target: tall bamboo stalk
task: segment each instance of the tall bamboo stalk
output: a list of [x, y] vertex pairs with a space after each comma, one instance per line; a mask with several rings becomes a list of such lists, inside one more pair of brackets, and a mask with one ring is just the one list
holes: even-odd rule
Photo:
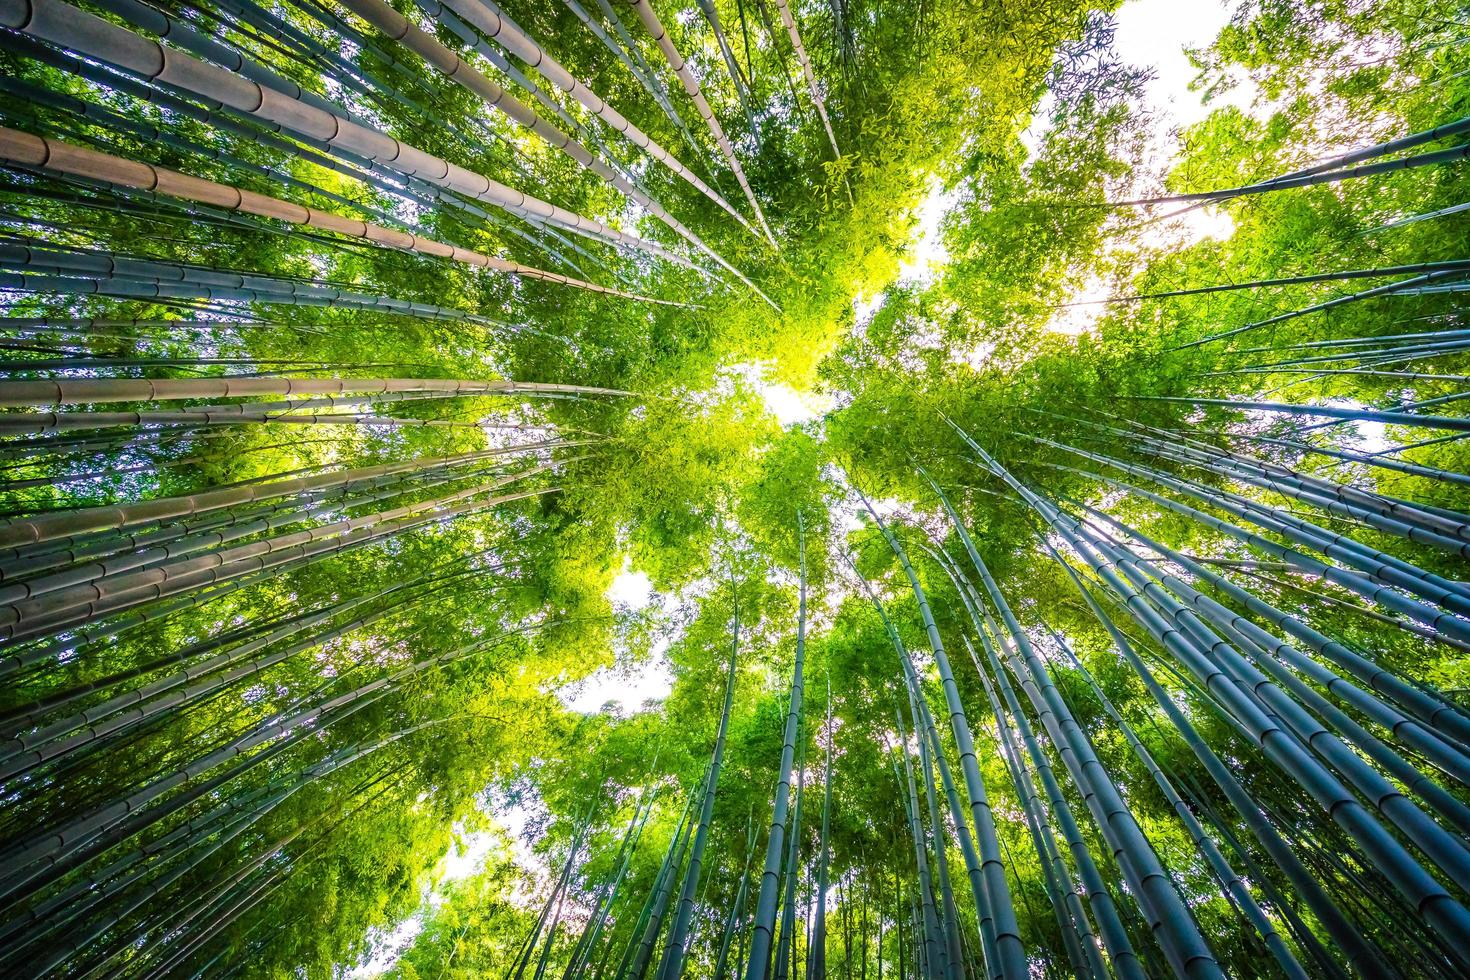
[[750, 951], [745, 976], [747, 980], [766, 980], [776, 931], [776, 920], [781, 872], [781, 862], [791, 791], [791, 782], [804, 693], [803, 680], [807, 599], [804, 526], [798, 511], [799, 589], [798, 618], [791, 688], [765, 858], [752, 927]]
[[[1106, 553], [1096, 551], [1073, 531], [1056, 508], [1035, 494], [965, 436], [978, 457], [1068, 540], [1117, 594], [1157, 642], [1166, 647], [1225, 706], [1273, 763], [1302, 786], [1318, 805], [1363, 848], [1364, 852], [1437, 933], [1447, 939], [1470, 928], [1470, 913], [1435, 880], [1392, 835], [1373, 818], [1352, 793], [1219, 668], [1214, 666], [1193, 629], [1187, 633], [1176, 627], [1113, 567], [1114, 562]], [[1223, 650], [1218, 638], [1211, 646]]]
[[831, 685], [829, 675], [827, 679], [827, 717], [822, 819], [819, 841], [818, 871], [816, 881], [816, 905], [815, 920], [812, 932], [809, 977], [813, 980], [826, 980], [827, 974], [826, 953], [827, 931], [827, 895], [829, 880], [830, 851], [829, 842], [831, 811], [832, 747]]
[[703, 856], [712, 821], [716, 793], [726, 742], [735, 686], [737, 658], [740, 640], [739, 597], [732, 581], [732, 632], [731, 651], [724, 693], [723, 706], [688, 865], [679, 898], [677, 909], [658, 974], [659, 980], [679, 980], [683, 973], [689, 931], [702, 869]]
[[53, 139], [0, 126], [0, 158], [48, 171], [91, 179], [327, 231], [389, 247], [469, 265], [639, 301], [679, 306], [687, 304], [641, 296], [579, 280], [376, 224], [154, 166]]
[[631, 0], [640, 19], [661, 50], [669, 66], [674, 72], [705, 122], [721, 153], [744, 193], [761, 228], [770, 244], [775, 248], [777, 243], [731, 144], [718, 120], [703, 94], [700, 84], [675, 46], [651, 5], [650, 0]]
[[802, 42], [795, 18], [787, 0], [774, 0], [778, 13], [787, 32], [798, 61], [801, 67], [811, 96], [835, 157], [841, 156], [825, 104], [820, 92], [817, 79], [805, 47]]
[[309, 104], [156, 43], [59, 0], [8, 0], [0, 12], [0, 24], [60, 45], [134, 73], [150, 81], [168, 83], [306, 137], [314, 137], [378, 163], [406, 177], [418, 177], [441, 188], [501, 207], [519, 216], [549, 221], [569, 230], [685, 265], [685, 260], [655, 244], [541, 200]]
[[656, 200], [650, 197], [579, 143], [540, 117], [531, 109], [381, 0], [340, 0], [343, 4], [364, 20], [406, 46], [443, 74], [467, 89], [561, 152], [648, 211], [686, 240], [748, 286], [769, 303], [775, 305], [740, 272], [674, 217]]
[[1026, 959], [991, 811], [980, 772], [970, 727], [937, 625], [934, 621], [925, 593], [901, 543], [864, 497], [859, 496], [903, 568], [919, 607], [943, 686], [951, 725], [956, 741], [984, 865], [986, 897], [994, 915], [1001, 975], [1007, 980], [1020, 980], [1027, 975]]

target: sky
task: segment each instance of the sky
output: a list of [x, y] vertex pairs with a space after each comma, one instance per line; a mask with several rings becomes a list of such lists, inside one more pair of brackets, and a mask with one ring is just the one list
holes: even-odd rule
[[[1218, 95], [1208, 105], [1190, 86], [1198, 73], [1184, 49], [1207, 47], [1229, 21], [1235, 4], [1209, 0], [1132, 0], [1117, 11], [1114, 50], [1120, 59], [1135, 66], [1151, 68], [1154, 76], [1145, 84], [1143, 103], [1154, 112], [1150, 166], [1162, 172], [1170, 167], [1179, 150], [1178, 131], [1197, 124], [1214, 110], [1231, 104], [1249, 113], [1258, 93], [1249, 79], [1239, 79], [1235, 87]], [[1207, 237], [1225, 240], [1235, 231], [1230, 215], [1212, 206], [1185, 210], [1178, 219], [1158, 225], [1147, 245], [1186, 245]], [[1054, 332], [1075, 335], [1091, 330], [1102, 310], [1102, 306], [1079, 306], [1060, 310], [1047, 327]], [[1094, 303], [1111, 295], [1109, 284], [1095, 278], [1082, 284], [1071, 297], [1073, 303]]]
[[806, 422], [821, 416], [833, 407], [834, 401], [830, 395], [815, 392], [799, 391], [784, 383], [769, 380], [771, 364], [753, 361], [734, 364], [724, 370], [725, 374], [738, 377], [757, 392], [764, 401], [766, 410], [775, 417], [781, 426], [788, 427]]
[[1253, 94], [1249, 89], [1238, 89], [1231, 96], [1207, 106], [1201, 104], [1199, 94], [1188, 90], [1196, 72], [1184, 52], [1185, 47], [1203, 47], [1209, 44], [1228, 22], [1235, 3], [1225, 4], [1212, 0], [1132, 0], [1117, 11], [1115, 49], [1120, 58], [1132, 64], [1154, 68], [1155, 78], [1147, 85], [1147, 99], [1154, 107], [1165, 110], [1175, 126], [1187, 126], [1199, 122], [1215, 107], [1242, 99], [1247, 106]]

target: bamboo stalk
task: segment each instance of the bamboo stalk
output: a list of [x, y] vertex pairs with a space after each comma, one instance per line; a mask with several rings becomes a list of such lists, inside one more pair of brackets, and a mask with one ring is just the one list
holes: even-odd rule
[[[641, 191], [580, 144], [541, 118], [536, 113], [381, 0], [341, 0], [344, 6], [375, 27], [411, 49], [433, 67], [521, 125], [651, 213], [688, 242], [743, 282], [774, 307], [773, 303], [740, 272], [669, 213], [660, 203]], [[490, 17], [503, 29], [505, 19], [490, 12]], [[529, 64], [537, 64], [534, 54], [540, 48], [525, 52], [534, 56], [526, 59]], [[474, 10], [466, 5], [454, 8], [463, 13]]]
[[764, 863], [757, 895], [757, 905], [751, 928], [750, 950], [744, 980], [766, 980], [776, 933], [776, 920], [781, 870], [781, 860], [791, 793], [791, 782], [804, 693], [803, 680], [807, 599], [804, 527], [798, 512], [799, 589], [797, 629], [791, 687], [785, 724]]
[[0, 157], [26, 166], [103, 181], [281, 221], [308, 226], [389, 247], [473, 266], [645, 302], [683, 307], [689, 305], [632, 294], [509, 261], [357, 219], [346, 218], [333, 213], [100, 152], [61, 141], [0, 127]]
[[673, 70], [704, 120], [721, 153], [740, 186], [768, 242], [774, 247], [778, 247], [776, 241], [731, 144], [703, 94], [700, 84], [673, 43], [648, 0], [630, 0], [640, 19], [661, 50], [669, 66]]
[[1470, 913], [1415, 861], [1411, 855], [1369, 815], [1351, 792], [1306, 753], [1299, 743], [1268, 718], [1266, 714], [1208, 660], [1191, 635], [1169, 626], [1167, 620], [1113, 570], [1111, 560], [1094, 552], [1070, 530], [1053, 506], [1040, 499], [970, 440], [970, 446], [990, 470], [1003, 479], [1065, 537], [1117, 593], [1146, 629], [1193, 673], [1250, 732], [1256, 745], [1284, 772], [1292, 776], [1323, 810], [1361, 845], [1370, 860], [1380, 869], [1434, 930], [1448, 938], [1470, 927]]
[[442, 188], [499, 206], [517, 215], [550, 221], [569, 230], [657, 256], [684, 266], [688, 262], [657, 245], [546, 202], [311, 105], [161, 45], [83, 11], [62, 0], [6, 0], [0, 11], [0, 24], [112, 64], [150, 80], [167, 83], [300, 134], [322, 140], [379, 163], [406, 177], [419, 177]]
[[774, 0], [779, 15], [786, 29], [807, 84], [808, 89], [832, 149], [835, 157], [840, 159], [841, 155], [817, 80], [805, 47], [801, 39], [797, 24], [787, 0]]

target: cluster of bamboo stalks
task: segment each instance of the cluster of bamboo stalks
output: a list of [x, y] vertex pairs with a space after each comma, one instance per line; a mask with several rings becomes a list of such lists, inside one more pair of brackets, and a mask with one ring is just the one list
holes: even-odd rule
[[[500, 617], [494, 594], [514, 578], [494, 546], [460, 554], [409, 580], [354, 594], [308, 588], [314, 566], [495, 516], [510, 503], [547, 494], [590, 442], [542, 425], [487, 421], [478, 399], [619, 397], [612, 389], [499, 380], [289, 377], [274, 364], [217, 353], [225, 340], [281, 327], [310, 332], [303, 308], [450, 323], [513, 338], [534, 329], [474, 310], [410, 300], [323, 279], [118, 254], [85, 246], [61, 221], [0, 214], [0, 288], [75, 302], [76, 314], [6, 319], [0, 424], [6, 491], [73, 491], [104, 475], [152, 478], [240, 451], [228, 436], [242, 427], [462, 428], [511, 432], [506, 446], [327, 467], [183, 493], [14, 513], [0, 527], [0, 677], [45, 691], [0, 714], [4, 842], [0, 846], [0, 970], [11, 976], [211, 976], [237, 969], [219, 935], [254, 911], [406, 765], [393, 748], [459, 716], [422, 719], [404, 708], [403, 690], [486, 659], [555, 620]], [[1348, 638], [1331, 636], [1281, 597], [1290, 593], [1426, 642], [1470, 651], [1470, 587], [1435, 568], [1470, 557], [1470, 516], [1364, 488], [1244, 450], [1248, 444], [1463, 488], [1470, 476], [1313, 438], [1335, 422], [1378, 422], [1464, 436], [1470, 419], [1424, 411], [1464, 398], [1460, 391], [1381, 407], [1161, 396], [1154, 401], [1327, 421], [1266, 435], [1241, 425], [1193, 433], [1092, 413], [1074, 440], [1028, 436], [1051, 460], [1028, 471], [1004, 463], [956, 426], [978, 479], [1035, 520], [1040, 542], [1213, 784], [1212, 790], [1158, 761], [1061, 635], [1018, 616], [945, 491], [930, 481], [951, 536], [939, 542], [863, 503], [898, 562], [925, 628], [927, 658], [906, 647], [873, 583], [852, 576], [880, 613], [895, 654], [892, 765], [913, 872], [880, 911], [876, 942], [896, 931], [900, 977], [1024, 979], [1034, 972], [975, 740], [997, 745], [1074, 976], [1222, 978], [1226, 971], [1183, 890], [1056, 679], [1078, 677], [1169, 803], [1218, 885], [1275, 968], [1289, 977], [1469, 973], [1470, 718], [1453, 698], [1389, 668]], [[631, 5], [745, 199], [738, 208], [488, 0], [419, 0], [422, 23], [377, 0], [299, 5], [339, 46], [256, 0], [220, 0], [195, 21], [134, 0], [98, 0], [124, 26], [59, 0], [0, 0], [0, 46], [159, 110], [279, 154], [289, 174], [89, 100], [7, 77], [0, 88], [78, 125], [0, 129], [0, 160], [44, 198], [127, 215], [298, 234], [315, 247], [380, 249], [641, 303], [686, 305], [640, 293], [615, 255], [664, 262], [768, 296], [661, 203], [605, 143], [605, 126], [772, 249], [779, 242], [739, 157], [762, 116], [712, 3], [700, 1], [750, 129], [732, 138], [649, 0]], [[801, 853], [807, 593], [804, 533], [790, 694], [763, 858], [753, 819], [735, 900], [721, 915], [712, 976], [827, 977], [833, 767], [830, 704], [818, 854], [812, 871]], [[713, 752], [645, 895], [622, 892], [657, 795], [640, 796], [563, 969], [564, 979], [677, 980], [689, 973], [741, 649], [738, 607]], [[507, 145], [518, 187], [401, 140], [204, 30], [211, 23], [267, 38], [357, 100], [433, 119], [424, 63], [658, 221], [678, 242], [662, 243], [526, 193], [536, 178], [515, 140], [482, 119], [438, 120], [454, 139]], [[1461, 384], [1463, 375], [1387, 369], [1463, 354], [1467, 333], [1453, 315], [1440, 328], [1232, 350], [1230, 356], [1275, 355], [1220, 374], [1322, 377], [1335, 373]], [[1119, 298], [1125, 301], [1377, 279], [1394, 280], [1209, 334], [1190, 349], [1362, 302], [1466, 289], [1470, 260], [1309, 274]], [[1252, 185], [1120, 205], [1201, 204], [1463, 160], [1466, 146], [1396, 155], [1470, 131], [1460, 119]], [[367, 634], [404, 640], [407, 658], [360, 658], [274, 705], [210, 726], [221, 699], [248, 691], [263, 675]], [[1197, 556], [1157, 541], [1100, 506], [1050, 493], [1043, 469], [1149, 504], [1260, 557]], [[316, 169], [533, 246], [563, 273], [439, 240], [394, 210], [356, 201], [305, 176]], [[699, 155], [704, 150], [610, 0], [564, 1]], [[117, 661], [111, 649], [198, 608], [219, 608], [285, 580], [303, 586], [273, 612], [161, 645], [152, 659]], [[589, 810], [509, 974], [546, 975], [596, 812]], [[278, 196], [125, 157], [94, 144], [100, 128], [281, 189]], [[482, 595], [497, 629], [475, 637], [428, 637], [412, 624], [464, 594]], [[1188, 701], [1270, 762], [1274, 783], [1249, 787], [1203, 734]], [[838, 136], [791, 5], [774, 3], [833, 154]], [[216, 354], [104, 359], [87, 348], [95, 340], [176, 341]], [[521, 95], [501, 86], [429, 29], [439, 25], [512, 80]], [[943, 630], [923, 583], [936, 569], [960, 606]], [[349, 45], [391, 69], [404, 85], [384, 87], [342, 53]], [[861, 928], [842, 899], [844, 944], [870, 936], [864, 892]], [[1382, 537], [1435, 557], [1416, 563], [1368, 543]], [[963, 861], [969, 902], [951, 884], [951, 842]], [[139, 300], [187, 319], [114, 312]], [[804, 876], [815, 888], [809, 929], [799, 894]], [[930, 704], [928, 660], [939, 683], [943, 717]], [[203, 371], [208, 377], [149, 377], [163, 367]], [[558, 97], [573, 99], [596, 123], [574, 119]], [[300, 362], [310, 372], [373, 368]], [[367, 716], [366, 736], [334, 737]], [[1255, 863], [1265, 853], [1290, 891]], [[619, 279], [598, 285], [584, 263]]]

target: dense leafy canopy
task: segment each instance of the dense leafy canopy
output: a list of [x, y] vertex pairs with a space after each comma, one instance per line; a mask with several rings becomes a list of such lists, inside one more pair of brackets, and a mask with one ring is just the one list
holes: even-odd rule
[[[1470, 977], [1470, 468], [1465, 291], [1470, 280], [1470, 59], [1463, 4], [1247, 1], [1195, 61], [1198, 95], [1220, 103], [1197, 123], [1172, 131], [1147, 100], [1149, 72], [1118, 57], [1114, 3], [881, 0], [503, 0], [0, 0], [0, 784], [0, 974], [25, 977], [790, 978]], [[939, 215], [934, 266], [905, 274], [920, 224]]]

